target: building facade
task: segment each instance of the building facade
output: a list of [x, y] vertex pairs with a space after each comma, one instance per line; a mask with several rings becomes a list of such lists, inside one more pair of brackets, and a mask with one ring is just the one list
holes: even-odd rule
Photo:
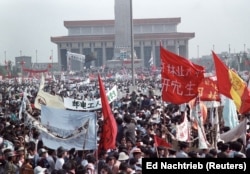
[[[143, 67], [149, 67], [149, 60], [153, 55], [154, 61], [154, 65], [160, 67], [160, 53], [159, 49], [160, 43], [167, 49], [184, 57], [188, 58], [188, 43], [190, 39], [194, 38], [195, 33], [179, 32], [177, 30], [177, 25], [181, 23], [181, 18], [160, 18], [138, 19], [133, 19], [132, 23], [130, 0], [115, 0], [115, 20], [96, 20], [74, 21], [64, 21], [64, 25], [68, 31], [68, 35], [59, 37], [51, 37], [51, 41], [57, 45], [58, 55], [58, 62], [62, 70], [66, 70], [68, 62], [66, 53], [67, 51], [87, 55], [94, 52], [96, 55], [96, 60], [93, 62], [89, 62], [84, 65], [87, 67], [91, 65], [98, 67], [103, 66], [109, 66], [108, 60], [121, 59], [121, 52], [127, 52], [131, 53], [131, 25], [133, 22], [133, 37], [134, 41], [133, 43], [136, 57], [141, 60]], [[81, 70], [81, 64], [77, 61], [70, 62], [72, 70]]]
[[32, 57], [28, 56], [17, 56], [19, 57], [15, 57], [15, 66], [19, 69], [23, 68], [22, 67], [22, 66], [26, 68], [28, 68], [32, 67]]

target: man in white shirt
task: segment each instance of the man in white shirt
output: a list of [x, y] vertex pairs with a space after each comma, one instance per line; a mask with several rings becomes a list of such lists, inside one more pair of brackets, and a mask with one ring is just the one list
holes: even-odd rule
[[57, 150], [57, 157], [55, 165], [55, 170], [59, 170], [62, 169], [64, 162], [65, 162], [64, 157], [66, 156], [67, 152], [66, 148], [65, 150], [61, 145]]

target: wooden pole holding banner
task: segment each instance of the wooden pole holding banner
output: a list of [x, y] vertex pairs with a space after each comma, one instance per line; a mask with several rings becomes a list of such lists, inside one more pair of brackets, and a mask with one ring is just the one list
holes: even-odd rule
[[[89, 121], [88, 119], [87, 124], [87, 130], [86, 131], [84, 140], [83, 145], [83, 151], [85, 149], [86, 141], [88, 133]], [[86, 122], [84, 126], [83, 124], [83, 128], [85, 128]]]
[[217, 151], [218, 146], [217, 148], [218, 139], [219, 129], [219, 124], [218, 111], [218, 107], [216, 107], [215, 109], [214, 107], [213, 114], [215, 114], [215, 121], [214, 128], [215, 130], [214, 137], [215, 135], [214, 140], [214, 147]]
[[159, 157], [159, 153], [157, 147], [155, 145], [155, 149], [157, 156], [158, 159]]

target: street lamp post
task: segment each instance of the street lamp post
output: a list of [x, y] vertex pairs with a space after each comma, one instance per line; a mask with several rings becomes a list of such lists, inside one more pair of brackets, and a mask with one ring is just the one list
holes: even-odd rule
[[51, 73], [53, 77], [53, 50], [51, 50], [51, 62], [52, 60], [51, 69]]

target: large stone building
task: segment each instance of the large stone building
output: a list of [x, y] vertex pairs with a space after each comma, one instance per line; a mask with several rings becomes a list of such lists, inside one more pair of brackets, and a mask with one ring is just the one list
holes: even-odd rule
[[[110, 60], [121, 59], [119, 52], [126, 51], [130, 52], [131, 48], [130, 1], [126, 0], [115, 0], [115, 20], [96, 20], [74, 21], [64, 21], [64, 25], [68, 30], [68, 35], [59, 37], [51, 37], [51, 41], [57, 45], [58, 49], [58, 62], [62, 69], [62, 70], [66, 70], [67, 64], [68, 64], [66, 55], [67, 51], [87, 55], [93, 52], [96, 52], [96, 60], [93, 62], [86, 63], [85, 67], [91, 65], [98, 67], [104, 65], [108, 66], [107, 62]], [[194, 38], [195, 34], [194, 33], [180, 32], [177, 31], [177, 25], [181, 23], [181, 18], [149, 18], [147, 19], [133, 19], [134, 48], [137, 58], [141, 60], [142, 66], [149, 67], [149, 59], [153, 56], [155, 65], [160, 67], [160, 56], [159, 47], [160, 43], [167, 49], [184, 57], [188, 58], [188, 43], [190, 39]], [[72, 70], [81, 70], [81, 64], [76, 61], [71, 63]]]

